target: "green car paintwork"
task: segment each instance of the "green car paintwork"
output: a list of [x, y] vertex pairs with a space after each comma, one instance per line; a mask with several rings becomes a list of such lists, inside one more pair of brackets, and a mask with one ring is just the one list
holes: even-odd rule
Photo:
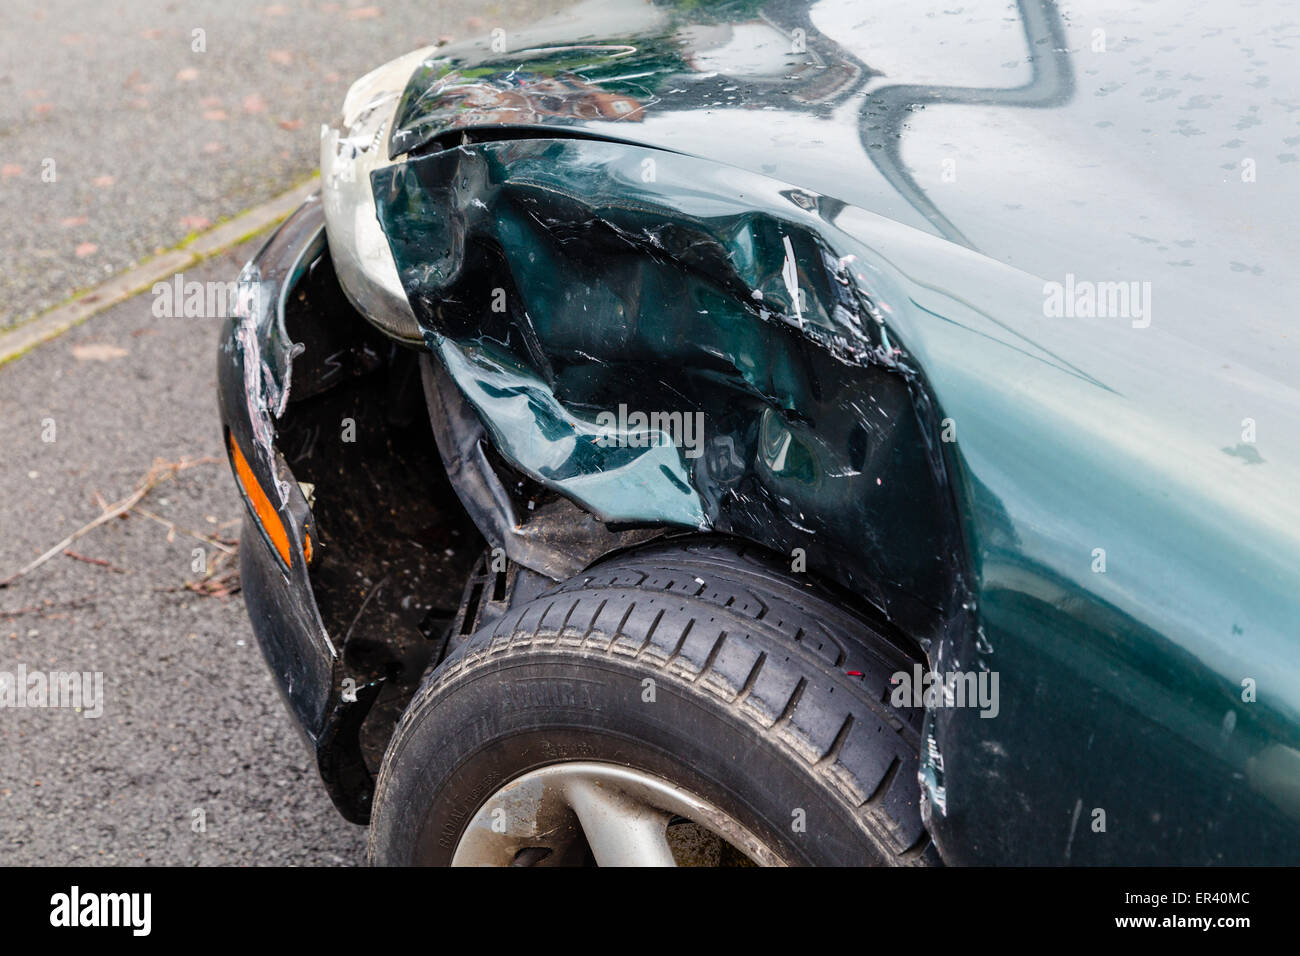
[[[895, 81], [870, 64], [885, 52], [895, 70], [924, 77], [923, 49], [882, 48], [866, 21], [826, 2], [648, 7], [649, 23], [614, 35], [507, 54], [439, 54], [412, 75], [388, 142], [395, 163], [372, 174], [376, 208], [417, 323], [508, 461], [609, 522], [726, 531], [788, 554], [802, 548], [810, 569], [859, 593], [922, 644], [934, 672], [997, 672], [998, 708], [928, 707], [922, 781], [926, 822], [946, 861], [964, 863], [1296, 863], [1300, 850], [1300, 390], [1297, 386], [1295, 116], [1249, 88], [1204, 83], [1191, 62], [1231, 47], [1244, 26], [1140, 19], [1104, 58], [1085, 24], [1066, 28], [1052, 3], [1020, 2], [1017, 17], [969, 15], [956, 26], [992, 38], [951, 54], [952, 82]], [[619, 408], [703, 417], [697, 446], [645, 428], [602, 429]], [[1019, 50], [1006, 84], [985, 83], [997, 44]], [[1259, 50], [1256, 77], [1287, 73], [1284, 52]]]

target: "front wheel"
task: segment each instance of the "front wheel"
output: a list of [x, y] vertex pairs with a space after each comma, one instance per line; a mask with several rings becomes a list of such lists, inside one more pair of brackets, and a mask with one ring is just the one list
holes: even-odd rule
[[654, 545], [607, 560], [490, 623], [425, 680], [389, 745], [379, 779], [371, 827], [371, 859], [378, 864], [550, 865], [799, 864], [840, 865], [929, 863], [938, 861], [919, 819], [917, 776], [919, 713], [894, 711], [888, 703], [890, 675], [912, 667], [911, 657], [857, 617], [766, 559], [722, 542]]

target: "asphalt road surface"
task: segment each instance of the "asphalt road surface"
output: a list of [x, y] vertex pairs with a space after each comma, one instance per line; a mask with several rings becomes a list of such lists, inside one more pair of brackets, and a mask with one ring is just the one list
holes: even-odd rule
[[[196, 593], [195, 548], [211, 571], [237, 531], [242, 508], [224, 460], [215, 405], [216, 319], [156, 319], [147, 294], [117, 306], [0, 369], [0, 580], [132, 493], [156, 460], [191, 464], [154, 488], [135, 511], [97, 527], [48, 562], [0, 591], [0, 675], [55, 671], [103, 674], [102, 715], [50, 708], [0, 708], [0, 862], [7, 864], [356, 864], [364, 861], [366, 830], [343, 821], [333, 809], [260, 657], [239, 596]], [[376, 64], [424, 43], [521, 25], [562, 3], [246, 2], [3, 0], [0, 17], [0, 329], [299, 182], [316, 168], [319, 124], [337, 110], [349, 83]], [[229, 281], [256, 247], [254, 241], [186, 272], [186, 279]], [[194, 29], [205, 30], [205, 52], [191, 50]], [[44, 159], [54, 159], [54, 181], [43, 180]]]
[[278, 194], [312, 173], [318, 163], [320, 125], [334, 118], [352, 81], [382, 62], [426, 44], [486, 36], [496, 25], [511, 31], [565, 5], [561, 0], [417, 2], [413, 0], [284, 0], [274, 3], [252, 0], [5, 0], [0, 3], [0, 262], [0, 329], [45, 309], [214, 223]]
[[[205, 564], [216, 560], [219, 549], [187, 532], [224, 540], [237, 536], [242, 507], [223, 455], [215, 404], [217, 319], [155, 319], [147, 294], [121, 305], [0, 369], [0, 444], [5, 459], [0, 578], [10, 574], [101, 513], [98, 496], [110, 504], [130, 495], [156, 459], [201, 462], [158, 485], [139, 506], [167, 524], [135, 512], [91, 531], [69, 548], [86, 560], [60, 555], [0, 592], [0, 670], [103, 672], [103, 713], [96, 718], [65, 709], [0, 709], [0, 860], [7, 864], [338, 864], [364, 861], [365, 831], [340, 819], [321, 788], [308, 751], [288, 717], [253, 638], [240, 596], [203, 596], [185, 588], [205, 575], [194, 572], [194, 548], [203, 548]], [[199, 280], [229, 277], [254, 250], [252, 244], [206, 262]]]

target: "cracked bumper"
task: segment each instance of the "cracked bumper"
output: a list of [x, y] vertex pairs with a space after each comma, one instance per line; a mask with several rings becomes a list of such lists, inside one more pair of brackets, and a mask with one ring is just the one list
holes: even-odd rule
[[[311, 524], [310, 506], [277, 443], [275, 423], [287, 407], [294, 347], [284, 330], [284, 302], [303, 272], [325, 249], [324, 216], [315, 196], [298, 209], [279, 228], [241, 272], [236, 306], [222, 333], [218, 359], [219, 409], [232, 466], [246, 507], [241, 540], [240, 565], [243, 594], [255, 635], [281, 692], [316, 755], [320, 773], [338, 808], [355, 823], [367, 819], [372, 782], [354, 746], [355, 730], [366, 708], [341, 700], [338, 655], [322, 621], [308, 573]], [[283, 526], [287, 543], [264, 529], [267, 508]], [[257, 492], [247, 486], [255, 482], [265, 496], [263, 520], [257, 514]], [[247, 469], [236, 469], [232, 444], [241, 450]]]

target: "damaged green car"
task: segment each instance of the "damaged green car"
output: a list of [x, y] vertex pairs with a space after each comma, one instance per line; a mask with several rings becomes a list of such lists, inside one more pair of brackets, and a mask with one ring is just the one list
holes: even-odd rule
[[[1066, 21], [1048, 0], [983, 14], [907, 3], [584, 3], [524, 36], [497, 29], [479, 43], [417, 51], [358, 80], [322, 141], [321, 188], [247, 265], [219, 357], [221, 411], [232, 464], [248, 506], [241, 555], [244, 592], [258, 638], [340, 812], [369, 830], [375, 863], [484, 865], [1296, 863], [1300, 826], [1300, 411], [1295, 304], [1296, 120], [1251, 83], [1205, 85], [1193, 62], [1227, 54], [1247, 27], [1114, 12], [1115, 29]], [[1257, 77], [1288, 69], [1283, 52], [1255, 50]]]

